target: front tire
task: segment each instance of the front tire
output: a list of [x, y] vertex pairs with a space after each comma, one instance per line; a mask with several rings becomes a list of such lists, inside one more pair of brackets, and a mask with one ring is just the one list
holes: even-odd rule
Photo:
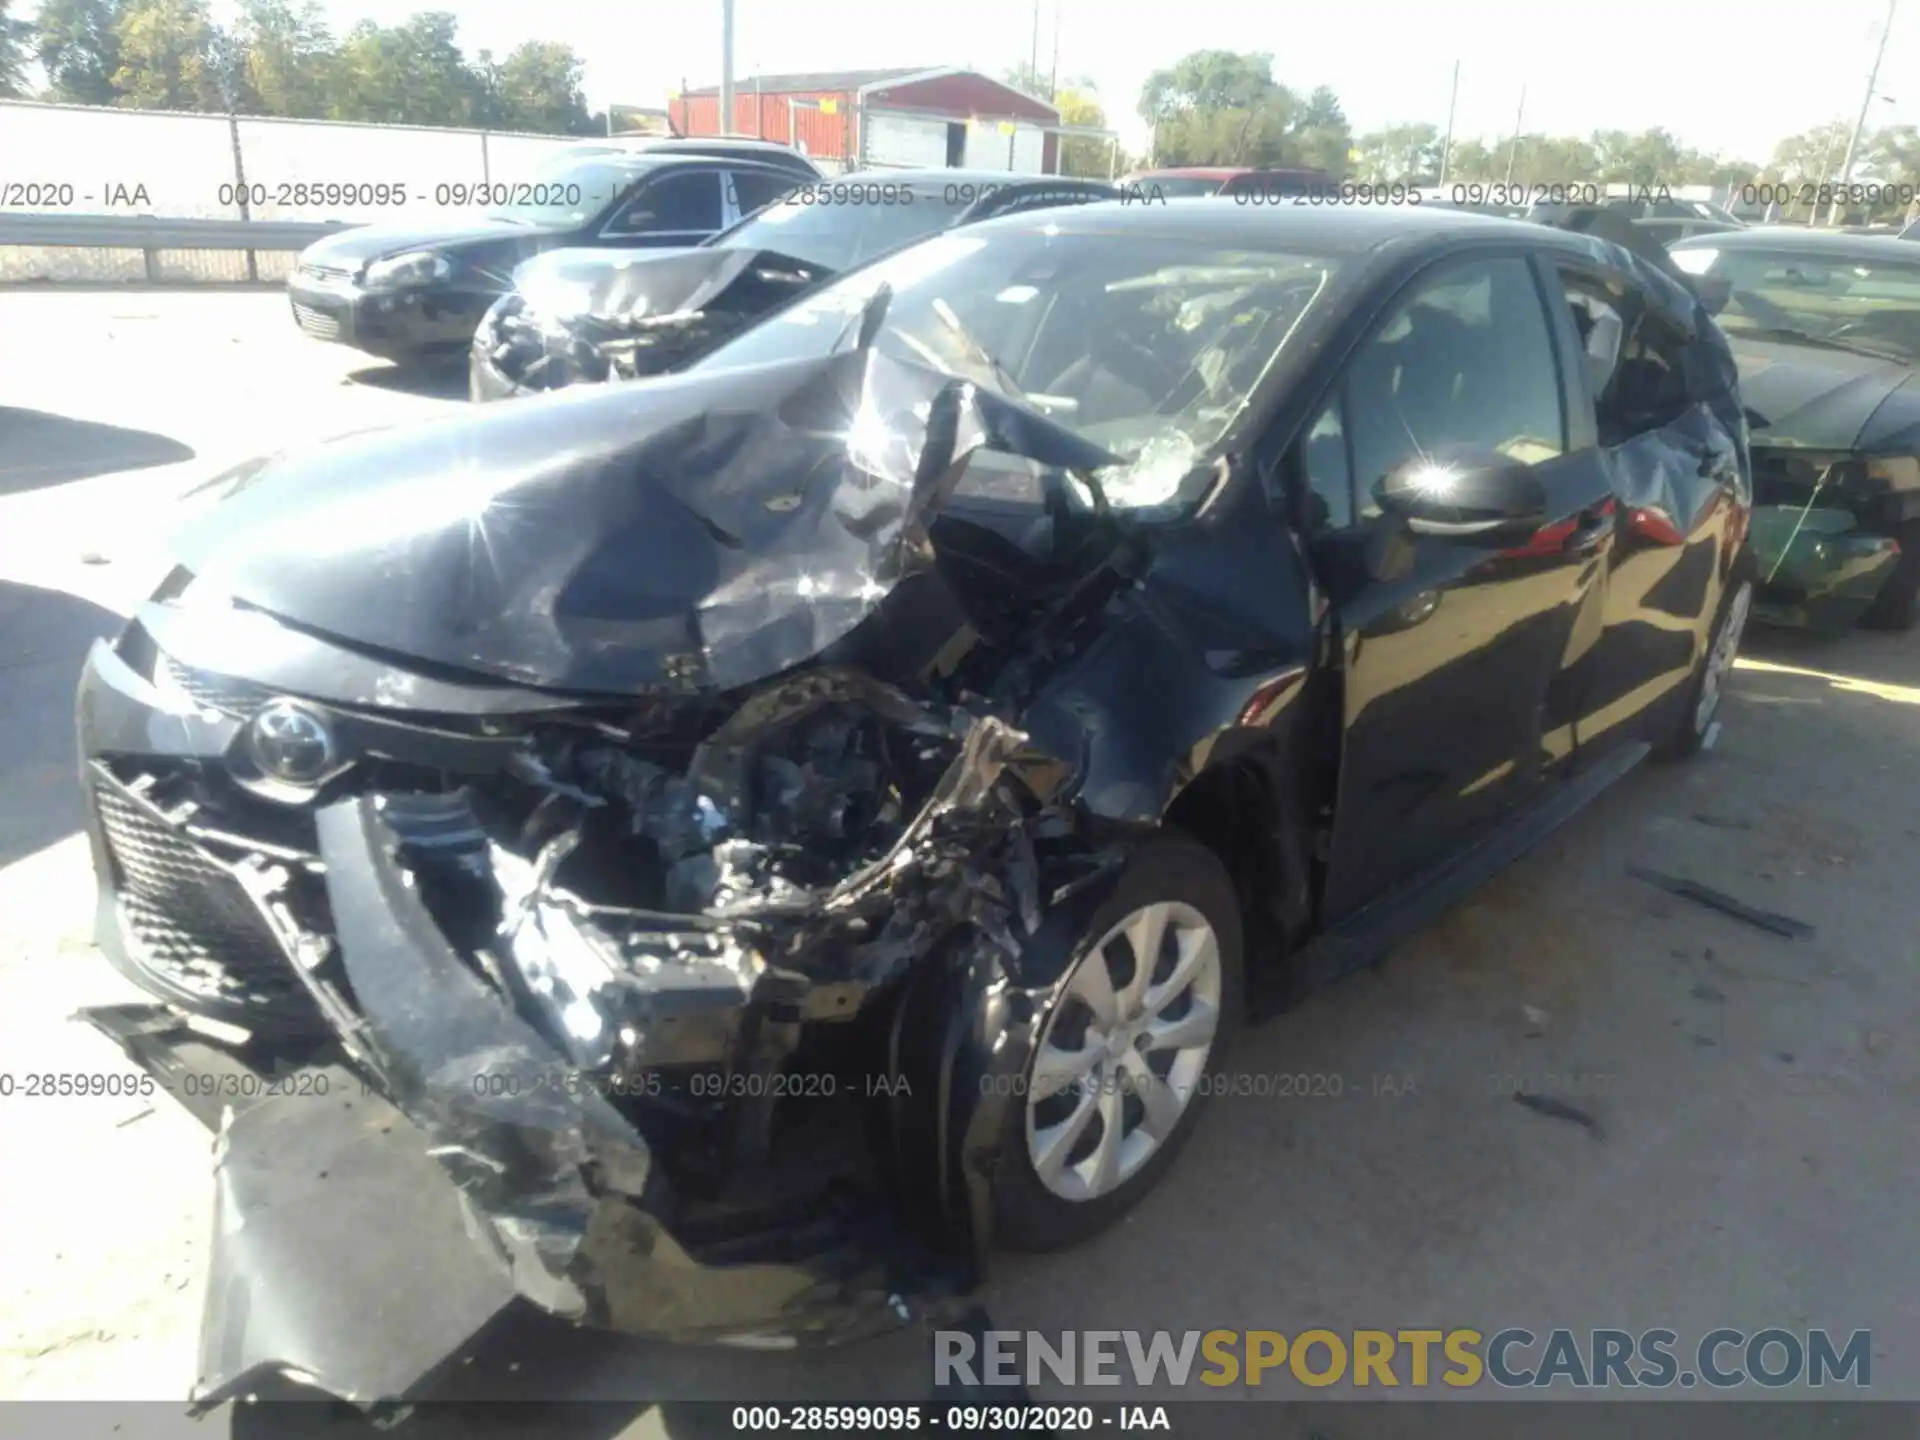
[[1089, 1239], [1137, 1204], [1164, 1175], [1191, 1134], [1212, 1087], [1210, 1071], [1228, 1053], [1243, 1012], [1242, 924], [1238, 897], [1228, 872], [1210, 850], [1187, 836], [1168, 830], [1136, 845], [1109, 892], [1080, 928], [1053, 996], [1036, 1023], [1034, 1050], [1008, 1115], [994, 1188], [996, 1234], [1012, 1249], [1057, 1250]]

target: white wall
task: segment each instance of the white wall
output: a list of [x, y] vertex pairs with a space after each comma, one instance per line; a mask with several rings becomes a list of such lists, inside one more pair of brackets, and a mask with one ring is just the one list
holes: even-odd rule
[[[1025, 174], [1041, 173], [1043, 166], [1044, 131], [1018, 126], [1011, 137], [1001, 132], [997, 124], [968, 126], [965, 167], [989, 170], [1009, 170]], [[1009, 140], [1012, 144], [1012, 164], [1009, 165]]]
[[945, 168], [947, 126], [943, 122], [910, 117], [869, 114], [864, 117], [863, 153], [866, 164], [876, 166], [925, 167]]
[[[436, 185], [522, 180], [578, 138], [492, 134], [475, 131], [241, 117], [238, 122], [241, 161], [249, 187], [265, 187], [265, 203], [250, 206], [252, 219], [367, 222], [445, 212], [435, 201]], [[71, 185], [72, 201], [63, 205], [58, 194], [28, 206], [20, 196], [0, 192], [0, 208], [87, 214], [144, 214], [168, 218], [241, 218], [237, 204], [222, 204], [221, 188], [235, 182], [232, 128], [227, 118], [3, 101], [0, 109], [0, 185]], [[281, 203], [280, 187], [304, 183], [361, 187], [385, 183], [390, 199], [404, 186], [406, 203], [382, 203], [364, 192], [301, 206]], [[109, 186], [145, 189], [146, 203], [111, 204]]]

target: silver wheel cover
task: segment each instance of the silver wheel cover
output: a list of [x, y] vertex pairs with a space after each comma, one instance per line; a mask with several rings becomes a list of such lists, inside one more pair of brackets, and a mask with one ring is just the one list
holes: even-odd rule
[[1753, 587], [1750, 582], [1743, 582], [1733, 597], [1719, 631], [1714, 638], [1706, 662], [1694, 721], [1695, 733], [1704, 733], [1714, 717], [1735, 663], [1750, 611]]
[[1201, 912], [1181, 902], [1158, 902], [1135, 909], [1087, 949], [1065, 980], [1047, 1019], [1032, 1061], [1025, 1104], [1028, 1157], [1043, 1186], [1061, 1198], [1082, 1203], [1109, 1194], [1137, 1173], [1170, 1137], [1200, 1086], [1219, 1023], [1223, 972], [1217, 936]]

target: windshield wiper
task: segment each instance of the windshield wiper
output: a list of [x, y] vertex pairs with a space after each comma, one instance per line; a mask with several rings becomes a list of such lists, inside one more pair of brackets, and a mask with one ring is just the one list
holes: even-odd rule
[[1791, 326], [1765, 326], [1746, 330], [1741, 333], [1753, 338], [1779, 341], [1866, 355], [1871, 357], [1910, 363], [1912, 358], [1893, 350], [1874, 346], [1850, 339], [1840, 339], [1818, 335]]
[[988, 370], [1005, 394], [1024, 399], [1027, 394], [1002, 363], [997, 360], [972, 333], [944, 299], [934, 299], [931, 309], [967, 351], [974, 360]]
[[884, 282], [873, 293], [857, 315], [851, 318], [836, 340], [831, 353], [839, 353], [850, 336], [857, 336], [855, 348], [863, 352], [870, 348], [884, 320], [893, 295], [893, 287]]

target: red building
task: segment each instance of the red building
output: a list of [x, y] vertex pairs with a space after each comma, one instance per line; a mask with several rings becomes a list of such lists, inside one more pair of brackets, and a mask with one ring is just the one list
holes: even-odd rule
[[687, 136], [712, 136], [726, 133], [790, 143], [827, 169], [866, 167], [932, 167], [1012, 170], [1028, 173], [1057, 173], [1060, 118], [1057, 108], [976, 71], [950, 67], [751, 76], [735, 83], [732, 126], [722, 127], [718, 87], [696, 88], [670, 102], [669, 112], [677, 128]]

